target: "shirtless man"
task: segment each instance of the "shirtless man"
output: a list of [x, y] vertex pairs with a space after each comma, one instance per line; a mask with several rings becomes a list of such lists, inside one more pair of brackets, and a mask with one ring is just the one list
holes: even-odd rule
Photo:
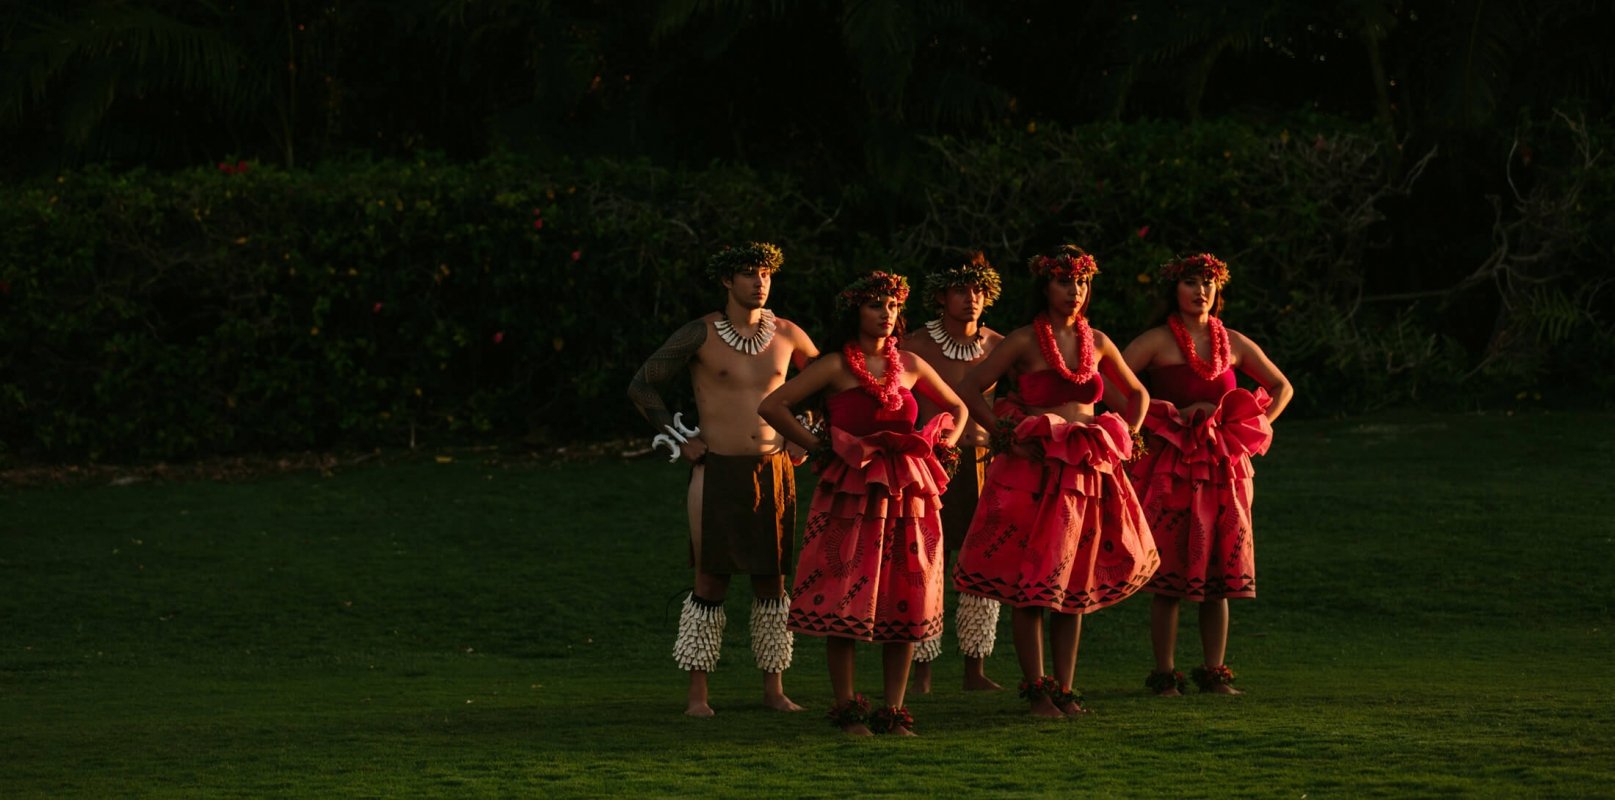
[[[708, 674], [717, 664], [725, 620], [723, 603], [732, 574], [750, 574], [754, 594], [750, 633], [756, 664], [764, 673], [764, 704], [781, 711], [803, 710], [783, 693], [781, 674], [791, 662], [793, 640], [785, 625], [789, 603], [784, 583], [792, 568], [791, 552], [796, 522], [793, 459], [786, 451], [786, 440], [755, 413], [761, 400], [784, 382], [789, 365], [800, 369], [819, 354], [814, 344], [800, 328], [765, 308], [773, 277], [783, 263], [782, 253], [773, 244], [755, 243], [722, 249], [707, 262], [707, 277], [726, 291], [724, 311], [710, 313], [679, 328], [639, 369], [629, 387], [628, 396], [647, 420], [680, 444], [682, 458], [691, 465], [688, 499], [691, 558], [695, 571], [694, 590], [684, 603], [673, 658], [690, 674], [686, 714], [702, 718], [715, 715], [708, 701]], [[687, 368], [699, 415], [699, 434], [686, 437], [659, 393], [660, 385]]]
[[[1004, 336], [978, 323], [982, 312], [1000, 296], [1001, 284], [999, 276], [979, 250], [958, 266], [929, 273], [924, 289], [939, 310], [939, 317], [905, 336], [902, 347], [927, 361], [950, 387], [957, 389], [967, 370], [984, 359]], [[943, 498], [942, 520], [946, 550], [956, 552], [963, 541], [975, 509], [990, 451], [986, 432], [972, 420], [958, 442], [961, 449], [960, 467]], [[1002, 687], [984, 675], [984, 659], [991, 654], [996, 637], [999, 603], [990, 599], [960, 594], [954, 627], [965, 662], [964, 689], [969, 690], [996, 690]], [[913, 677], [919, 693], [931, 692], [931, 662], [942, 653], [940, 638], [922, 642], [915, 648]], [[940, 410], [922, 394], [918, 399], [921, 425]]]

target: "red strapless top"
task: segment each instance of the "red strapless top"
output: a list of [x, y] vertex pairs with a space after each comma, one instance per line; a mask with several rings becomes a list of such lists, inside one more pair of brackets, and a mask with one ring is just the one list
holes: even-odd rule
[[1233, 369], [1229, 368], [1215, 378], [1208, 380], [1199, 377], [1188, 363], [1151, 368], [1149, 372], [1150, 384], [1149, 390], [1152, 398], [1168, 401], [1181, 408], [1199, 402], [1218, 403], [1227, 392], [1237, 388], [1237, 380]]
[[1071, 383], [1052, 368], [1017, 375], [1018, 391], [1022, 404], [1032, 407], [1049, 408], [1072, 402], [1091, 404], [1099, 402], [1104, 393], [1104, 383], [1102, 375], [1096, 370], [1092, 378], [1080, 384]]
[[855, 387], [836, 393], [828, 398], [827, 405], [831, 425], [855, 436], [865, 436], [879, 432], [913, 433], [918, 415], [918, 404], [908, 388], [899, 388], [904, 405], [895, 411], [888, 412], [881, 409], [879, 401], [861, 388]]

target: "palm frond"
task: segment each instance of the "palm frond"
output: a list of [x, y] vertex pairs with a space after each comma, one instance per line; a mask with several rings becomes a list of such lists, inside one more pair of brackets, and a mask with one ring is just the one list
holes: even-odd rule
[[919, 106], [918, 98], [924, 97], [924, 106], [915, 108], [916, 114], [930, 124], [942, 124], [968, 126], [990, 118], [1008, 102], [1009, 94], [1002, 88], [983, 79], [973, 71], [957, 67], [945, 67], [930, 71], [923, 85], [916, 85], [910, 91], [911, 107]]
[[661, 0], [656, 10], [652, 27], [652, 42], [658, 42], [683, 31], [691, 26], [699, 19], [709, 16], [738, 18], [742, 20], [760, 15], [771, 17], [782, 16], [789, 8], [789, 3], [784, 0]]
[[905, 0], [849, 0], [844, 7], [841, 23], [842, 38], [848, 54], [858, 69], [860, 79], [871, 101], [894, 112], [899, 108], [907, 82], [913, 71], [916, 42], [916, 20], [912, 3]]
[[1463, 25], [1459, 32], [1455, 56], [1449, 61], [1446, 107], [1455, 117], [1480, 122], [1490, 118], [1495, 110], [1515, 54], [1521, 51], [1526, 32], [1523, 15], [1527, 10], [1505, 3], [1487, 3], [1476, 0], [1461, 18]]
[[68, 98], [63, 108], [69, 141], [80, 145], [114, 104], [131, 96], [130, 88], [138, 84], [145, 91], [176, 91], [202, 97], [220, 110], [233, 115], [252, 109], [261, 99], [270, 82], [263, 66], [252, 62], [238, 46], [219, 32], [136, 5], [114, 4], [89, 10], [78, 17], [45, 17], [32, 24], [32, 31], [16, 40], [8, 57], [7, 79], [0, 86], [0, 124], [14, 124], [49, 94], [57, 92]]

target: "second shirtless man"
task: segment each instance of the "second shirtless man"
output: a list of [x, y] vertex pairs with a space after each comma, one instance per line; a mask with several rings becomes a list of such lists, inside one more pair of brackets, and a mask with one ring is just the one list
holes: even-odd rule
[[[965, 374], [1003, 340], [1003, 335], [979, 324], [980, 316], [1001, 294], [1001, 278], [979, 250], [958, 265], [928, 273], [923, 290], [939, 311], [938, 317], [905, 337], [902, 348], [923, 357], [950, 387], [957, 389]], [[958, 442], [961, 452], [960, 466], [943, 497], [942, 520], [946, 552], [957, 552], [968, 530], [980, 491], [989, 453], [986, 433], [972, 420]], [[993, 651], [1000, 606], [995, 600], [960, 594], [955, 619], [955, 631], [965, 662], [964, 688], [968, 690], [994, 690], [1002, 688], [984, 674], [984, 660]], [[942, 653], [940, 639], [931, 639], [915, 647], [914, 681], [918, 692], [929, 693], [931, 686], [931, 662]], [[940, 409], [921, 395], [919, 422], [921, 426]]]

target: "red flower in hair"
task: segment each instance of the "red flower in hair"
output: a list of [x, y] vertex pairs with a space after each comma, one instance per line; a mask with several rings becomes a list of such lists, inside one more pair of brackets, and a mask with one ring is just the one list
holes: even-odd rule
[[1090, 254], [1082, 253], [1075, 257], [1069, 254], [1062, 254], [1056, 257], [1036, 256], [1029, 260], [1028, 265], [1030, 272], [1035, 276], [1048, 276], [1056, 278], [1071, 277], [1078, 280], [1088, 280], [1093, 278], [1099, 271], [1096, 259]]
[[901, 304], [907, 301], [910, 291], [906, 277], [882, 271], [874, 271], [849, 284], [837, 295], [837, 304], [840, 308], [853, 309], [873, 299], [890, 297]]
[[1179, 258], [1162, 265], [1158, 274], [1161, 281], [1168, 283], [1175, 283], [1185, 275], [1200, 274], [1220, 287], [1228, 282], [1230, 275], [1227, 263], [1210, 253], [1201, 253], [1192, 256]]

